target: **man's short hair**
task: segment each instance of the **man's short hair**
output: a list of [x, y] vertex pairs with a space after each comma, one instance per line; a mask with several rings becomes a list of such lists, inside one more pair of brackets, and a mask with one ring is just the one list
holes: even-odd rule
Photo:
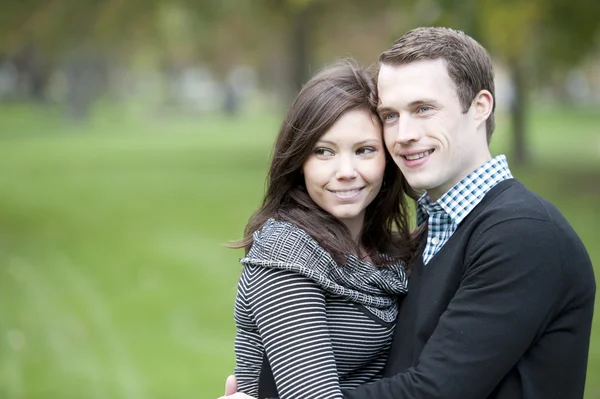
[[490, 56], [486, 49], [475, 40], [461, 31], [442, 27], [420, 27], [407, 32], [400, 38], [387, 50], [382, 53], [379, 59], [379, 63], [393, 66], [406, 64], [419, 60], [430, 60], [441, 59], [445, 60], [448, 73], [456, 86], [456, 91], [464, 114], [468, 111], [473, 100], [478, 92], [485, 89], [490, 92], [494, 100], [492, 111], [486, 122], [486, 130], [488, 144], [495, 127], [494, 113], [495, 105], [495, 93], [493, 68]]

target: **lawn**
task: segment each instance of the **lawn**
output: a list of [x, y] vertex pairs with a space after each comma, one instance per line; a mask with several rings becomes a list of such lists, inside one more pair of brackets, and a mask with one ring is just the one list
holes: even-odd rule
[[[4, 399], [84, 399], [217, 398], [234, 364], [232, 345], [234, 334], [232, 311], [241, 251], [227, 249], [222, 244], [240, 237], [246, 219], [260, 203], [272, 140], [278, 129], [278, 116], [256, 116], [231, 119], [215, 116], [177, 118], [154, 115], [142, 119], [120, 110], [101, 110], [87, 125], [73, 126], [64, 122], [55, 109], [0, 105], [0, 397]], [[565, 214], [585, 241], [596, 266], [600, 265], [600, 127], [600, 115], [578, 110], [538, 109], [531, 122], [535, 166], [512, 171], [537, 192], [554, 202]], [[595, 318], [586, 399], [600, 399], [600, 318]], [[494, 154], [506, 150], [509, 136], [500, 129], [493, 140]], [[508, 123], [500, 117], [499, 127]]]

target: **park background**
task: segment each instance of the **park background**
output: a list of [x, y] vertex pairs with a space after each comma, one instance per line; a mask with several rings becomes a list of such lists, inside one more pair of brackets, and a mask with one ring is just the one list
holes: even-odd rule
[[[600, 276], [600, 8], [598, 0], [337, 0], [102, 0], [0, 0], [0, 399], [109, 399], [217, 398], [234, 365], [232, 312], [242, 251], [226, 249], [223, 244], [240, 238], [246, 221], [260, 203], [272, 144], [287, 106], [307, 77], [341, 57], [355, 57], [364, 67], [376, 62], [378, 55], [406, 30], [421, 25], [442, 25], [465, 30], [489, 48], [496, 66], [498, 127], [492, 142], [493, 154], [506, 153], [516, 177], [557, 205], [581, 236]], [[592, 333], [586, 399], [600, 399], [600, 318], [596, 315]]]

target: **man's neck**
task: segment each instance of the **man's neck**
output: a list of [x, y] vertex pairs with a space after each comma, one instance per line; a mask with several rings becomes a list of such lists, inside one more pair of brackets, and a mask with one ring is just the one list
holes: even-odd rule
[[476, 161], [478, 162], [473, 162], [473, 167], [469, 169], [469, 171], [465, 173], [458, 178], [447, 184], [428, 190], [427, 189], [427, 193], [433, 202], [437, 201], [447, 193], [451, 190], [468, 176], [493, 159], [490, 152], [488, 150], [487, 153], [482, 154], [482, 156]]

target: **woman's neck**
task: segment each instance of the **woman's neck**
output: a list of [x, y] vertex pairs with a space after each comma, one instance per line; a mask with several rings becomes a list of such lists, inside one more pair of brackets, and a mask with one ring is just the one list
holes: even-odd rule
[[363, 220], [352, 220], [348, 221], [344, 221], [344, 223], [348, 229], [350, 233], [351, 237], [353, 241], [360, 250], [361, 253], [357, 255], [363, 256], [365, 252], [362, 243], [362, 230], [364, 225]]

